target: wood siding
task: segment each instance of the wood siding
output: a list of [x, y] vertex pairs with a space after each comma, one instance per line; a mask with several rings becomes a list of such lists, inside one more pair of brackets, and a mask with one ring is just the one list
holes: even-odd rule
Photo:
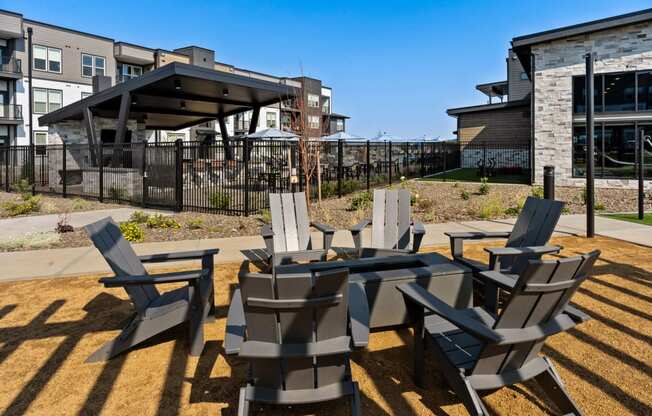
[[530, 142], [530, 110], [528, 105], [522, 106], [460, 114], [458, 116], [458, 137], [461, 144], [526, 144]]
[[524, 68], [514, 52], [510, 48], [507, 60], [508, 80], [508, 100], [511, 101], [521, 100], [531, 93], [532, 86], [529, 79], [522, 80], [520, 75], [524, 72]]

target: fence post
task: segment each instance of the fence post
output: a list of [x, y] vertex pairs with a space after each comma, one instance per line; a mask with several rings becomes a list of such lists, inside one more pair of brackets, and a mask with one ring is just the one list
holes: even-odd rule
[[366, 188], [368, 193], [370, 189], [370, 176], [371, 172], [370, 159], [370, 142], [368, 139], [366, 142]]
[[424, 150], [425, 144], [426, 143], [422, 142], [420, 144], [420, 177], [424, 177], [425, 175], [424, 155]]
[[101, 142], [99, 145], [99, 157], [98, 164], [99, 186], [99, 201], [102, 202], [104, 201], [104, 178], [103, 145]]
[[146, 205], [147, 183], [147, 170], [146, 172], [147, 154], [146, 156], [148, 143], [147, 141], [143, 141], [142, 144], [141, 171], [142, 182], [141, 199], [141, 204], [144, 208]]
[[29, 173], [29, 180], [31, 184], [31, 189], [32, 195], [36, 195], [35, 180], [35, 160], [36, 162], [35, 153], [35, 146], [32, 142], [29, 147], [29, 161], [30, 166]]
[[337, 159], [338, 164], [337, 167], [337, 186], [338, 198], [342, 198], [342, 179], [343, 157], [343, 140], [338, 138]]
[[555, 171], [555, 167], [547, 164], [544, 168], [544, 199], [551, 200], [555, 200], [555, 177], [554, 173]]
[[250, 160], [249, 153], [250, 139], [246, 138], [243, 140], [244, 164], [245, 162], [244, 169], [244, 216], [247, 217], [249, 216], [250, 205], [249, 174], [249, 168]]
[[179, 212], [183, 210], [183, 143], [182, 139], [177, 139], [175, 142], [175, 192], [176, 206], [175, 210]]
[[62, 141], [62, 192], [63, 198], [67, 198], [67, 147], [65, 141]]
[[12, 161], [11, 153], [11, 149], [9, 145], [8, 144], [6, 148], [5, 167], [5, 188], [6, 192], [10, 192], [9, 166], [11, 159]]
[[392, 143], [390, 140], [388, 143], [388, 178], [389, 184], [391, 187], [392, 183], [392, 164], [393, 166], [392, 159]]
[[645, 213], [645, 197], [644, 188], [645, 170], [644, 166], [645, 162], [645, 145], [646, 137], [644, 129], [640, 129], [640, 140], [637, 140], [637, 158], [638, 195], [638, 219], [643, 221]]

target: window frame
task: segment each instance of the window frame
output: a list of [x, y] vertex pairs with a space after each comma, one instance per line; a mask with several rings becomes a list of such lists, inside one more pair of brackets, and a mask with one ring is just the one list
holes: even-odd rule
[[[267, 112], [266, 115], [266, 127], [269, 128], [277, 128], [278, 118], [274, 112]], [[274, 122], [272, 123], [274, 124], [270, 125], [270, 121]], [[271, 115], [271, 120], [270, 118]]]
[[[652, 112], [652, 109], [644, 110], [639, 110], [638, 107], [639, 100], [638, 93], [638, 84], [639, 74], [644, 73], [652, 73], [652, 69], [636, 69], [638, 70], [624, 71], [618, 71], [595, 73], [593, 77], [600, 77], [600, 85], [602, 86], [601, 105], [602, 111], [596, 111], [596, 114], [619, 114], [642, 113], [648, 113]], [[618, 75], [621, 74], [634, 74], [634, 111], [606, 111], [605, 102], [605, 76]], [[573, 86], [576, 78], [586, 77], [582, 74], [571, 76], [571, 111], [573, 115], [582, 115], [587, 113], [585, 112], [575, 112], [575, 95], [573, 90]]]
[[[313, 108], [320, 108], [320, 97], [318, 94], [308, 93], [307, 94], [307, 103], [308, 107]], [[311, 97], [315, 97], [317, 101], [313, 100], [311, 102]], [[312, 105], [312, 103], [314, 103], [317, 105]]]
[[[81, 70], [80, 75], [84, 78], [91, 78], [97, 74], [97, 58], [103, 60], [103, 66], [102, 68], [103, 72], [102, 76], [106, 76], [107, 72], [107, 61], [106, 57], [86, 52], [81, 52], [81, 60], [80, 58]], [[84, 65], [84, 56], [87, 56], [91, 58], [91, 75], [84, 75], [84, 67], [88, 67], [88, 65]]]
[[[320, 127], [320, 117], [315, 115], [308, 115], [308, 127], [312, 129], [319, 129]], [[317, 120], [316, 125], [317, 126], [313, 125], [313, 124], [312, 120]]]
[[[33, 144], [36, 146], [47, 146], [48, 142], [48, 131], [37, 130], [39, 131], [33, 131]], [[36, 138], [41, 135], [44, 135], [45, 139], [43, 144], [38, 144]]]
[[[63, 52], [61, 48], [53, 47], [48, 46], [39, 44], [34, 44], [32, 47], [32, 68], [37, 71], [53, 73], [58, 74], [62, 74], [63, 68]], [[36, 58], [34, 53], [36, 48], [44, 48], [46, 53], [45, 58], [45, 69], [40, 69], [36, 67], [35, 62]], [[59, 71], [54, 71], [50, 70], [50, 51], [59, 51]]]
[[46, 102], [45, 100], [46, 112], [40, 112], [36, 110], [36, 94], [31, 94], [33, 95], [32, 99], [33, 113], [36, 114], [46, 114], [52, 111], [56, 111], [50, 109], [50, 92], [58, 92], [61, 98], [58, 109], [63, 108], [63, 90], [38, 87], [33, 87], [33, 92], [40, 91], [46, 92], [45, 93]]

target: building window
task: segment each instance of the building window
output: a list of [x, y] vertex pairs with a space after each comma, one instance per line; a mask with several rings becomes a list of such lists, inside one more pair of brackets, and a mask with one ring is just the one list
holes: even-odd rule
[[281, 116], [281, 124], [284, 129], [290, 129], [291, 127], [291, 118], [290, 114], [286, 113], [282, 113]]
[[[649, 71], [637, 72], [632, 71], [622, 73], [600, 74], [595, 75], [594, 90], [594, 104], [596, 112], [623, 112], [646, 111], [652, 110], [652, 75]], [[585, 113], [585, 97], [584, 76], [575, 76], [573, 80], [573, 112], [578, 113]]]
[[652, 110], [652, 72], [642, 72], [637, 75], [637, 99], [638, 105], [637, 107], [639, 111], [647, 111]]
[[631, 111], [635, 111], [635, 73], [625, 73], [623, 74], [618, 74], [604, 75], [604, 111], [608, 112]]
[[9, 127], [6, 125], [0, 125], [0, 147], [9, 145]]
[[122, 63], [124, 64], [120, 64], [120, 73], [121, 77], [120, 81], [122, 82], [136, 78], [140, 77], [142, 75], [143, 71], [142, 67], [134, 65], [126, 64]]
[[319, 96], [315, 94], [310, 94], [310, 92], [307, 96], [308, 102], [308, 106], [311, 107], [315, 108], [319, 108]]
[[267, 114], [266, 112], [266, 122], [267, 128], [276, 128], [277, 124], [277, 118], [275, 113], [268, 112]]
[[82, 53], [82, 77], [91, 77], [96, 75], [103, 76], [105, 73], [105, 58], [98, 56]]
[[319, 129], [320, 125], [320, 120], [319, 116], [309, 115], [308, 118], [308, 124], [309, 128], [314, 129]]
[[[576, 113], [583, 113], [586, 111], [585, 104], [586, 99], [585, 76], [578, 76], [573, 78], [573, 111]], [[594, 82], [594, 112], [602, 112], [602, 76], [596, 76]]]
[[62, 54], [61, 49], [42, 46], [38, 45], [33, 45], [33, 68], [36, 70], [51, 72], [56, 73], [61, 73], [62, 63]]
[[161, 141], [166, 142], [174, 142], [178, 140], [185, 140], [186, 135], [182, 132], [167, 132], [165, 138]]
[[33, 88], [34, 100], [33, 105], [34, 113], [41, 114], [49, 113], [58, 109], [62, 107], [62, 95], [63, 95], [61, 90], [48, 89], [40, 88]]
[[47, 145], [47, 141], [48, 133], [47, 131], [35, 131], [34, 134], [34, 145], [37, 146], [43, 146]]
[[[602, 178], [634, 179], [635, 174], [636, 127], [632, 124], [617, 125], [596, 123], [594, 130], [594, 141], [595, 177]], [[584, 177], [586, 173], [587, 147], [585, 126], [573, 126], [573, 177]]]
[[322, 112], [325, 113], [330, 113], [330, 98], [328, 97], [324, 97], [323, 99], [322, 108]]
[[344, 131], [344, 120], [340, 119], [337, 119], [336, 122], [336, 131], [339, 132]]
[[81, 92], [81, 99], [84, 99], [91, 96], [93, 94], [89, 92]]

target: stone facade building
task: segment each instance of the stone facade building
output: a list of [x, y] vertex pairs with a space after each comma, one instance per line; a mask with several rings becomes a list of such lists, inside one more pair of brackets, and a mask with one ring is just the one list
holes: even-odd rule
[[[489, 96], [490, 104], [450, 109], [448, 113], [458, 119], [457, 135], [462, 143], [529, 143], [531, 151], [532, 179], [535, 183], [542, 183], [544, 165], [555, 165], [557, 184], [564, 186], [583, 186], [585, 182], [586, 152], [585, 101], [585, 56], [590, 53], [594, 54], [595, 116], [595, 166], [596, 186], [632, 188], [636, 186], [635, 173], [635, 147], [642, 130], [652, 132], [652, 8], [632, 13], [514, 38], [507, 59], [508, 81], [477, 85], [477, 89]], [[652, 140], [645, 146], [650, 159], [646, 164], [646, 177], [652, 177]], [[491, 102], [493, 97], [500, 97], [500, 103]], [[522, 114], [520, 119], [513, 114]]]

